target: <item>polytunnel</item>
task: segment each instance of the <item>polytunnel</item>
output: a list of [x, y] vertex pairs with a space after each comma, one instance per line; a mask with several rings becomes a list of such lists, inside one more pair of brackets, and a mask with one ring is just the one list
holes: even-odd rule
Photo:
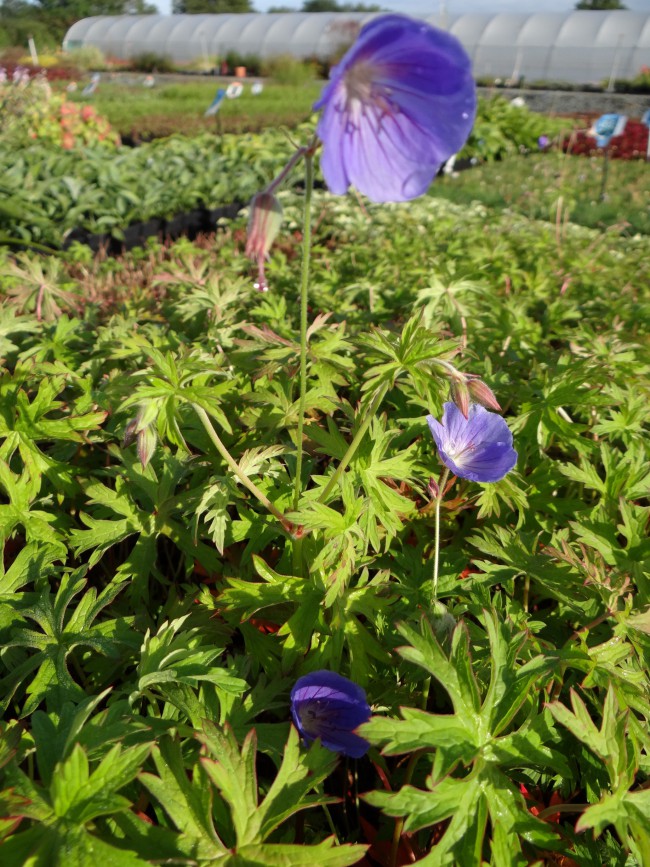
[[[436, 15], [424, 17], [431, 25], [444, 27], [457, 36], [472, 58], [475, 77], [563, 81], [575, 83], [597, 83], [611, 77], [634, 78], [643, 66], [650, 66], [650, 14], [626, 11], [574, 11], [569, 13], [505, 14], [466, 14], [442, 20]], [[221, 57], [232, 50], [265, 58], [287, 53], [300, 58], [334, 56], [353, 41], [360, 28], [379, 13], [251, 13], [247, 14], [147, 15], [101, 16], [80, 20], [68, 30], [63, 45], [65, 51], [92, 44], [116, 59], [131, 59], [146, 52], [165, 56], [179, 65], [196, 59]]]

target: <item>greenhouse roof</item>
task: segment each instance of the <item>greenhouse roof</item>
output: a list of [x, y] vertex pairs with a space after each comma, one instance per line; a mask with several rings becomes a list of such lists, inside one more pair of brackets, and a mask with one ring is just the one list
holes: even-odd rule
[[[570, 13], [508, 14], [469, 14], [446, 18], [445, 28], [458, 37], [472, 59], [476, 77], [504, 77], [575, 82], [597, 82], [610, 77], [634, 78], [644, 65], [650, 66], [650, 14], [625, 11], [575, 11]], [[115, 58], [130, 59], [146, 52], [168, 57], [177, 64], [201, 58], [218, 58], [233, 50], [243, 55], [252, 54], [265, 58], [287, 53], [299, 57], [330, 57], [352, 42], [363, 24], [378, 15], [359, 13], [252, 13], [248, 14], [151, 15], [101, 16], [83, 19], [69, 29], [63, 43], [65, 50], [92, 44]], [[440, 16], [432, 15], [424, 18], [436, 27], [441, 25]]]

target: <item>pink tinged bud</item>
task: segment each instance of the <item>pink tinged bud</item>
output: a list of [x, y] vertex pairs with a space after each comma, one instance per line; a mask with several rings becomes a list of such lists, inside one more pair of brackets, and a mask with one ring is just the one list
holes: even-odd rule
[[488, 409], [498, 411], [502, 410], [493, 392], [478, 376], [468, 375], [468, 387], [469, 393], [473, 401]]
[[427, 486], [427, 490], [430, 496], [433, 500], [437, 499], [439, 495], [439, 486], [436, 480], [432, 477], [430, 477], [429, 482]]
[[268, 286], [265, 276], [264, 263], [269, 257], [269, 251], [278, 233], [282, 223], [283, 215], [282, 207], [277, 199], [271, 192], [262, 192], [255, 195], [251, 201], [246, 250], [246, 255], [258, 264], [258, 281], [254, 287], [260, 291], [268, 291]]
[[450, 382], [450, 393], [453, 402], [467, 420], [469, 411], [470, 397], [470, 392], [467, 380], [461, 375], [457, 378], [452, 378]]
[[138, 430], [138, 419], [134, 417], [127, 425], [125, 429], [122, 444], [123, 448], [126, 448], [135, 442]]
[[155, 451], [157, 440], [157, 436], [153, 427], [149, 426], [138, 432], [137, 437], [137, 454], [143, 468], [146, 468]]

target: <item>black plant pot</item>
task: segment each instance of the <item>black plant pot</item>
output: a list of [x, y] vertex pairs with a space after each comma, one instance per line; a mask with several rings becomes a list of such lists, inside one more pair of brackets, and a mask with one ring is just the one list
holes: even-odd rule
[[178, 214], [164, 221], [162, 229], [163, 239], [174, 240], [181, 236], [185, 229], [186, 223], [185, 214]]
[[145, 245], [149, 238], [155, 238], [160, 236], [163, 230], [164, 222], [161, 218], [152, 218], [146, 221], [145, 221], [140, 224], [141, 230], [140, 234], [141, 238], [141, 245]]
[[67, 249], [75, 242], [89, 245], [89, 238], [92, 237], [86, 229], [78, 227], [68, 233], [63, 243], [63, 250]]

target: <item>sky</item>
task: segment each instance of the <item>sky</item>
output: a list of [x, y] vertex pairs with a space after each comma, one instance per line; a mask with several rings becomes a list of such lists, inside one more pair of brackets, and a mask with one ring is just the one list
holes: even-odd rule
[[[371, 0], [393, 11], [416, 15], [432, 14], [439, 15], [443, 6], [448, 15], [454, 16], [467, 13], [483, 13], [487, 14], [508, 13], [569, 12], [575, 8], [575, 0]], [[261, 12], [266, 11], [269, 7], [281, 5], [301, 9], [302, 0], [253, 0], [254, 9]], [[632, 11], [650, 13], [650, 0], [625, 0], [625, 5]], [[167, 14], [171, 8], [171, 0], [154, 0], [160, 11]]]

